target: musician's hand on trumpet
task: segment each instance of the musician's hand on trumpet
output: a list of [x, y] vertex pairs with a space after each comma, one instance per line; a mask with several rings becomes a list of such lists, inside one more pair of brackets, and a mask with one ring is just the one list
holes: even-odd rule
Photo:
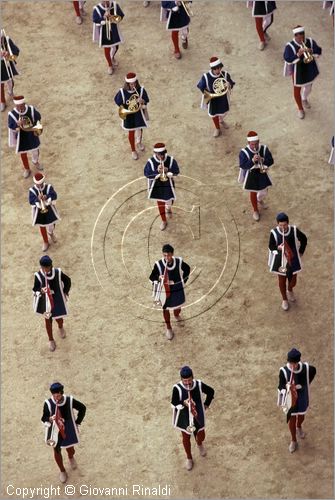
[[[173, 280], [169, 280], [169, 285], [173, 285], [174, 283], [174, 281]], [[164, 275], [161, 275], [160, 278], [161, 281], [165, 280], [164, 279]]]

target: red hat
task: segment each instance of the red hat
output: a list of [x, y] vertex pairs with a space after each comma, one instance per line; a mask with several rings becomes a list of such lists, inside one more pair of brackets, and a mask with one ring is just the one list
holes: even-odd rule
[[25, 99], [24, 96], [20, 95], [21, 96], [13, 96], [13, 103], [16, 105], [23, 104], [25, 103]]
[[156, 143], [154, 146], [153, 151], [158, 153], [160, 152], [162, 152], [166, 151], [166, 147], [164, 143]]
[[220, 59], [216, 56], [214, 56], [210, 58], [210, 67], [212, 68], [217, 66], [221, 64], [222, 64]]
[[303, 26], [299, 25], [296, 25], [298, 26], [295, 26], [292, 30], [294, 34], [295, 35], [301, 33], [302, 33], [306, 30], [305, 29]]
[[45, 179], [45, 175], [43, 175], [43, 174], [39, 172], [34, 175], [33, 180], [36, 185], [39, 185], [43, 183]]
[[132, 72], [131, 72], [126, 75], [125, 80], [128, 83], [135, 83], [137, 79], [137, 77], [136, 73]]
[[253, 131], [249, 131], [247, 135], [247, 138], [248, 142], [258, 141], [259, 139], [258, 134], [257, 136], [257, 132]]

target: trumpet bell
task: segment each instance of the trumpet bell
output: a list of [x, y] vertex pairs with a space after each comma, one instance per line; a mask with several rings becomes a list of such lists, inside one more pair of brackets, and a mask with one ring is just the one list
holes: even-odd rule
[[186, 432], [194, 433], [196, 429], [197, 428], [193, 425], [189, 425], [190, 426], [187, 426], [186, 430], [188, 431]]
[[287, 272], [287, 268], [282, 266], [281, 265], [278, 269], [278, 271], [282, 273], [286, 273]]

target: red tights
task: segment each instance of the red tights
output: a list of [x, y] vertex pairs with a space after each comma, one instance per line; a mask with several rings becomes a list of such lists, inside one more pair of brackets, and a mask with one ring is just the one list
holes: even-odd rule
[[20, 154], [23, 165], [26, 170], [30, 170], [28, 157], [27, 153], [22, 153]]
[[253, 209], [253, 210], [257, 212], [258, 211], [257, 198], [257, 193], [255, 192], [250, 192], [250, 199]]
[[44, 242], [47, 243], [48, 243], [48, 237], [46, 227], [41, 227], [40, 225], [40, 232], [42, 236]]
[[[278, 281], [279, 287], [283, 300], [287, 300], [286, 287], [286, 282], [287, 278], [286, 276], [278, 275]], [[292, 291], [295, 286], [296, 286], [297, 280], [297, 276], [295, 273], [290, 281], [288, 283], [288, 287], [287, 287], [289, 291]]]
[[290, 432], [291, 432], [292, 441], [296, 441], [296, 427], [301, 428], [302, 424], [304, 420], [304, 415], [299, 415], [295, 416], [291, 416], [288, 423]]
[[162, 221], [166, 222], [166, 213], [165, 208], [166, 210], [165, 202], [163, 201], [157, 201], [157, 203], [159, 211]]
[[[163, 312], [164, 320], [168, 329], [171, 329], [170, 315], [170, 311], [167, 309], [163, 309]], [[180, 316], [181, 308], [178, 308], [173, 310], [175, 318], [176, 317]]]
[[[183, 445], [188, 459], [192, 459], [191, 448], [191, 435], [188, 434], [184, 432], [181, 432]], [[195, 434], [195, 439], [198, 446], [202, 446], [201, 445], [205, 438], [205, 431], [204, 429], [199, 431]]]
[[263, 18], [261, 17], [257, 17], [255, 18], [256, 28], [260, 41], [262, 42], [265, 42], [265, 38], [263, 28]]
[[[49, 341], [53, 341], [52, 324], [52, 318], [47, 319], [46, 317], [45, 319], [45, 324]], [[58, 322], [58, 327], [61, 328], [63, 327], [63, 318], [58, 318], [60, 319], [56, 319], [57, 324]]]
[[215, 128], [220, 130], [220, 123], [219, 116], [214, 116], [216, 117], [212, 117], [213, 123], [214, 121]]
[[1, 103], [5, 103], [6, 102], [5, 98], [4, 83], [1, 83]]
[[[61, 450], [58, 451], [56, 447], [54, 450], [54, 458], [61, 472], [65, 472]], [[67, 448], [66, 449], [69, 459], [73, 458], [75, 451], [74, 446]]]
[[79, 5], [79, 1], [77, 0], [78, 1], [73, 1], [73, 5], [77, 16], [80, 17], [81, 17]]
[[135, 130], [130, 130], [128, 133], [128, 138], [131, 148], [132, 152], [136, 151], [135, 142]]
[[[294, 83], [293, 84], [293, 88], [294, 98], [299, 110], [303, 110], [303, 108], [301, 96], [301, 87], [294, 86]], [[294, 75], [292, 75], [292, 77], [293, 83], [294, 81]]]
[[171, 34], [171, 36], [174, 48], [174, 52], [176, 53], [180, 53], [179, 42], [179, 31], [172, 31]]

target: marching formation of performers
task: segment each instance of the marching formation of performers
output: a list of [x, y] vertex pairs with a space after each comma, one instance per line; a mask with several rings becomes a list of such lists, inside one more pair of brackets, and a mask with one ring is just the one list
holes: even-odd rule
[[[5, 86], [9, 97], [13, 98], [14, 107], [8, 114], [9, 144], [22, 159], [24, 179], [32, 174], [27, 153], [32, 155], [32, 163], [38, 171], [33, 176], [33, 185], [29, 190], [29, 203], [32, 208], [32, 226], [38, 226], [43, 242], [41, 251], [45, 252], [56, 242], [55, 227], [61, 219], [56, 207], [57, 193], [51, 184], [47, 184], [40, 158], [40, 136], [43, 130], [40, 113], [33, 105], [28, 105], [23, 95], [14, 95], [14, 81], [18, 73], [16, 65], [20, 50], [2, 28], [1, 33], [1, 112], [6, 108]], [[206, 412], [214, 397], [214, 389], [194, 377], [190, 366], [183, 366], [180, 371], [181, 380], [173, 386], [171, 403], [173, 411], [173, 426], [181, 431], [186, 458], [186, 468], [189, 472], [193, 467], [193, 456], [191, 452], [191, 436], [193, 435], [201, 457], [207, 456], [204, 446]], [[60, 471], [60, 481], [65, 483], [68, 477], [61, 453], [61, 448], [66, 448], [71, 468], [77, 468], [74, 446], [79, 442], [78, 428], [85, 416], [86, 406], [70, 396], [65, 396], [63, 384], [56, 382], [50, 386], [51, 398], [45, 400], [42, 419], [45, 425], [47, 444], [54, 448], [54, 457]], [[271, 273], [277, 274], [283, 310], [288, 311], [290, 302], [297, 301], [294, 292], [297, 282], [297, 275], [302, 269], [302, 258], [307, 246], [307, 236], [294, 225], [290, 225], [287, 213], [281, 212], [276, 215], [277, 226], [271, 230], [269, 244], [269, 265]], [[175, 257], [173, 245], [167, 243], [162, 246], [162, 258], [155, 262], [149, 278], [152, 284], [154, 303], [162, 309], [166, 338], [170, 341], [174, 338], [170, 310], [179, 328], [185, 324], [180, 311], [186, 301], [185, 286], [191, 276], [191, 267], [180, 257]], [[65, 339], [64, 319], [68, 313], [67, 303], [72, 281], [60, 268], [53, 267], [51, 258], [46, 254], [39, 259], [40, 269], [34, 274], [33, 295], [33, 311], [44, 318], [50, 352], [56, 351], [56, 343], [53, 333], [53, 320], [57, 322], [59, 338]], [[306, 437], [301, 425], [309, 403], [309, 386], [317, 372], [314, 367], [300, 361], [301, 353], [295, 347], [288, 353], [286, 366], [279, 370], [278, 403], [286, 412], [291, 434], [290, 452], [297, 450], [297, 440]], [[286, 45], [284, 52], [284, 74], [292, 77], [295, 102], [298, 108], [298, 117], [302, 119], [311, 105], [308, 99], [315, 79], [319, 74], [316, 59], [323, 51], [314, 40], [305, 36], [305, 28], [299, 25], [293, 28], [294, 39]], [[265, 198], [272, 183], [268, 171], [275, 162], [268, 147], [261, 143], [257, 132], [249, 131], [246, 138], [247, 144], [239, 153], [239, 181], [250, 194], [253, 221], [259, 222], [263, 208], [267, 208]], [[168, 154], [166, 144], [158, 141], [153, 148], [153, 154], [145, 163], [144, 174], [148, 184], [148, 200], [156, 200], [160, 219], [160, 230], [164, 231], [173, 216], [172, 208], [176, 199], [176, 177], [181, 173], [176, 159]], [[148, 127], [148, 92], [140, 84], [136, 72], [127, 72], [123, 84], [113, 99], [118, 107], [122, 128], [127, 131], [132, 160], [138, 160], [140, 152], [144, 151], [143, 130]], [[235, 83], [218, 56], [212, 56], [209, 61], [209, 71], [203, 74], [196, 87], [202, 92], [201, 108], [206, 109], [214, 124], [213, 136], [217, 139], [228, 126], [225, 120], [230, 108], [230, 99]], [[103, 48], [108, 67], [108, 75], [112, 75], [118, 66], [115, 56], [124, 39], [119, 27], [125, 15], [117, 2], [103, 0], [93, 8], [93, 41]], [[191, 1], [161, 1], [161, 21], [166, 22], [166, 30], [170, 32], [176, 60], [183, 58], [180, 46], [185, 50], [189, 48], [190, 25], [192, 15]], [[270, 38], [267, 32], [273, 22], [276, 2], [255, 1], [249, 2], [256, 25], [260, 50], [264, 50]], [[73, 1], [77, 24], [81, 25], [86, 14], [83, 1]], [[333, 136], [330, 163], [335, 165]], [[142, 6], [147, 7], [151, 2], [145, 1]]]

